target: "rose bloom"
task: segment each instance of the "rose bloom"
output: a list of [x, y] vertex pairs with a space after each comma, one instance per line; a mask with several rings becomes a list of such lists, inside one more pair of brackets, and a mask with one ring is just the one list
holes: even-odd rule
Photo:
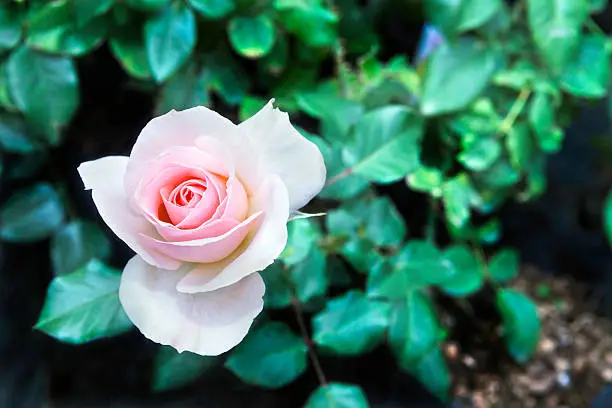
[[91, 189], [94, 202], [104, 222], [137, 254], [124, 267], [118, 296], [127, 315], [146, 337], [156, 342], [203, 355], [218, 355], [237, 345], [246, 335], [255, 317], [262, 311], [265, 286], [258, 272], [266, 268], [281, 254], [287, 243], [287, 225], [290, 215], [310, 201], [323, 188], [326, 172], [321, 152], [291, 125], [287, 114], [272, 107], [273, 100], [252, 117], [238, 125], [204, 107], [171, 112], [151, 120], [141, 132], [129, 156], [110, 156], [81, 164], [78, 169], [86, 189]]

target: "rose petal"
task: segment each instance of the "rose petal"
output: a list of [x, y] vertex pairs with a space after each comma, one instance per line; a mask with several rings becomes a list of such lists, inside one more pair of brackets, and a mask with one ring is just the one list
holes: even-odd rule
[[100, 159], [83, 163], [77, 168], [86, 190], [91, 189], [93, 200], [103, 220], [115, 234], [148, 263], [166, 269], [176, 269], [180, 266], [180, 262], [144, 248], [139, 242], [139, 234], [154, 234], [154, 227], [141, 215], [133, 212], [128, 202], [123, 185], [123, 180], [129, 157], [119, 156], [109, 156]]
[[[181, 146], [193, 147], [197, 138], [204, 136], [209, 136], [217, 138], [230, 138], [237, 134], [236, 127], [232, 122], [206, 107], [200, 106], [178, 112], [174, 110], [153, 119], [144, 127], [137, 139], [130, 154], [130, 163], [127, 174], [126, 189], [133, 191], [144, 174], [149, 171], [152, 163], [162, 155]], [[223, 161], [216, 160], [216, 164], [224, 164]]]
[[214, 356], [226, 352], [241, 342], [246, 335], [254, 319], [262, 311], [265, 286], [259, 274], [253, 274], [233, 285], [215, 291], [191, 295], [181, 293], [176, 290], [176, 284], [185, 274], [179, 270], [171, 272], [158, 269], [147, 264], [136, 256], [128, 262], [123, 272], [119, 293], [120, 300], [127, 315], [144, 336], [155, 342], [176, 348], [179, 352], [188, 351], [202, 355]]
[[319, 193], [325, 183], [326, 171], [322, 155], [316, 145], [305, 138], [293, 127], [286, 112], [273, 108], [273, 99], [254, 115], [237, 126], [246, 133], [253, 151], [251, 154], [257, 158], [257, 171], [247, 168], [237, 167], [238, 174], [250, 183], [256, 177], [261, 180], [270, 174], [277, 174], [287, 187], [291, 211], [300, 209]]
[[249, 218], [222, 235], [209, 238], [178, 242], [169, 242], [157, 240], [146, 235], [141, 235], [141, 241], [146, 247], [151, 248], [155, 251], [181, 261], [197, 263], [207, 263], [216, 262], [228, 256], [240, 245], [247, 235], [252, 225], [263, 212], [259, 212], [250, 216]]
[[236, 251], [226, 258], [218, 262], [196, 265], [177, 285], [178, 290], [185, 293], [195, 293], [215, 290], [233, 284], [252, 273], [262, 270], [274, 262], [286, 246], [287, 238], [287, 229], [286, 225], [289, 215], [289, 203], [287, 190], [282, 180], [277, 175], [270, 175], [262, 183], [252, 200], [251, 212], [264, 212], [257, 225], [253, 226], [252, 231]]

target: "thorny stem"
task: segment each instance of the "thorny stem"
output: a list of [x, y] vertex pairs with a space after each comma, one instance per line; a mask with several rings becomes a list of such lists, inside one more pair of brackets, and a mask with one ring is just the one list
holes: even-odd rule
[[520, 93], [518, 97], [513, 104], [510, 110], [505, 118], [499, 128], [499, 132], [506, 134], [511, 130], [514, 123], [524, 108], [531, 93], [531, 88], [523, 88]]
[[298, 299], [294, 296], [292, 299], [292, 303], [295, 313], [298, 324], [304, 341], [307, 346], [309, 355], [311, 360], [320, 384], [325, 388], [328, 384], [326, 378], [321, 365], [319, 361], [318, 357], [312, 345], [312, 342], [308, 335], [302, 312], [301, 305]]
[[325, 187], [327, 187], [334, 184], [351, 175], [353, 171], [353, 168], [349, 168], [327, 180], [326, 184], [325, 182]]

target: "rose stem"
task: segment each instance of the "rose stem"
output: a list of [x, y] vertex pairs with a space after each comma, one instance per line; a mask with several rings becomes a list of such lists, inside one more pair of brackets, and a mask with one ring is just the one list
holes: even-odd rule
[[297, 321], [304, 341], [307, 346], [309, 355], [321, 386], [326, 387], [327, 385], [327, 381], [317, 355], [313, 347], [313, 343], [309, 337], [304, 320], [302, 313], [301, 305], [299, 300], [294, 296], [293, 296], [291, 301], [295, 312]]

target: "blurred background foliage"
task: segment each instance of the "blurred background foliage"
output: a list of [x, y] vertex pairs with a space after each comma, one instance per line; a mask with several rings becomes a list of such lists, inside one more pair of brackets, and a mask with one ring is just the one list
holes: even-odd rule
[[[592, 16], [607, 9], [606, 0], [372, 0], [5, 0], [0, 5], [0, 237], [8, 249], [30, 244], [54, 275], [44, 274], [46, 297], [34, 327], [65, 343], [81, 344], [123, 333], [132, 328], [116, 297], [121, 270], [129, 254], [99, 221], [76, 177], [76, 164], [107, 154], [126, 154], [143, 124], [152, 116], [197, 105], [210, 106], [237, 121], [250, 117], [272, 97], [308, 138], [320, 148], [328, 169], [328, 184], [306, 210], [327, 215], [289, 222], [289, 242], [280, 259], [262, 273], [267, 285], [265, 309], [243, 344], [223, 357], [205, 358], [159, 346], [151, 363], [148, 385], [156, 392], [179, 388], [208, 373], [226, 370], [245, 383], [274, 390], [295, 382], [309, 370], [318, 381], [299, 404], [308, 407], [369, 407], [368, 397], [358, 384], [328, 379], [318, 358], [354, 358], [382, 347], [389, 350], [397, 370], [415, 378], [442, 401], [453, 400], [453, 377], [441, 345], [461, 331], [463, 316], [487, 327], [492, 352], [526, 364], [538, 346], [541, 322], [532, 298], [508, 284], [520, 274], [520, 253], [505, 245], [500, 211], [511, 202], [527, 203], [538, 200], [547, 190], [547, 158], [561, 151], [566, 130], [582, 107], [609, 96], [611, 42]], [[607, 200], [604, 227], [612, 231], [612, 200]], [[119, 97], [107, 97], [120, 86]]]

